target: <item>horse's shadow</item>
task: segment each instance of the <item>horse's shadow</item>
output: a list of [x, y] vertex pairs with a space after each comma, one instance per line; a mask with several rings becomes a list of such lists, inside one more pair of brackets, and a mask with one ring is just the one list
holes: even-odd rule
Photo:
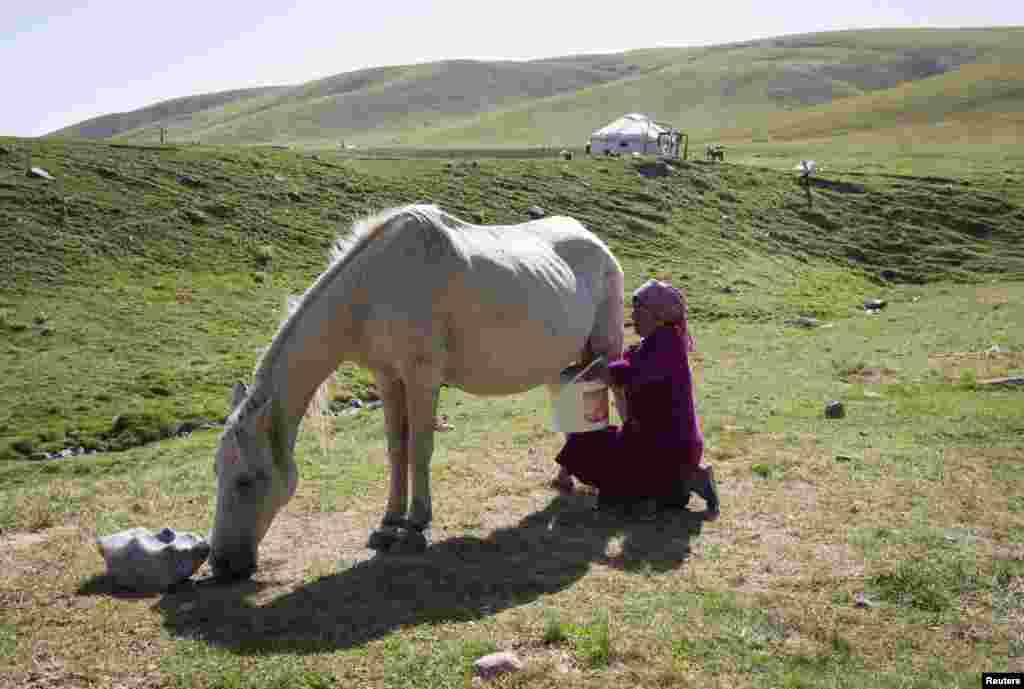
[[[563, 590], [585, 575], [593, 562], [628, 571], [665, 571], [681, 567], [689, 555], [689, 539], [700, 530], [701, 515], [682, 510], [663, 513], [653, 522], [639, 522], [592, 511], [589, 498], [560, 496], [553, 499], [543, 510], [530, 514], [513, 527], [497, 530], [485, 538], [455, 537], [436, 543], [424, 554], [413, 556], [379, 555], [334, 574], [315, 580], [260, 606], [246, 600], [262, 588], [258, 581], [228, 586], [192, 586], [164, 595], [156, 605], [170, 633], [228, 647], [240, 653], [308, 653], [357, 646], [405, 625], [476, 619], [535, 600], [539, 596]], [[608, 556], [609, 542], [621, 537], [621, 551]]]

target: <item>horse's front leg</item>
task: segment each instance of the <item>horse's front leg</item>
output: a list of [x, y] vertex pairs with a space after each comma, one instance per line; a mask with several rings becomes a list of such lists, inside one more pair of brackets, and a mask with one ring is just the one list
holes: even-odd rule
[[379, 392], [383, 400], [387, 439], [387, 449], [390, 467], [390, 481], [388, 502], [381, 526], [371, 534], [367, 547], [378, 550], [386, 550], [401, 537], [399, 529], [405, 525], [408, 491], [408, 450], [409, 428], [404, 384], [398, 377], [377, 372], [375, 376]]
[[440, 374], [425, 367], [406, 378], [406, 397], [408, 417], [408, 457], [412, 478], [411, 502], [407, 522], [409, 529], [405, 535], [408, 548], [418, 552], [428, 546], [428, 529], [432, 520], [432, 507], [430, 481], [430, 463], [434, 447], [435, 422], [440, 389]]

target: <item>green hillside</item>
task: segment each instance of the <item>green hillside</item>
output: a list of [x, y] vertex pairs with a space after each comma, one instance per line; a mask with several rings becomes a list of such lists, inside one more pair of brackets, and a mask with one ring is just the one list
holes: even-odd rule
[[125, 113], [117, 113], [96, 117], [55, 131], [50, 136], [93, 139], [111, 138], [128, 131], [161, 125], [177, 129], [191, 126], [194, 117], [203, 112], [222, 108], [233, 109], [233, 104], [248, 101], [264, 102], [267, 97], [286, 91], [289, 87], [267, 87], [235, 90], [178, 98], [166, 101]]
[[[828, 319], [851, 313], [866, 295], [884, 294], [887, 283], [1024, 277], [1024, 204], [1019, 185], [1004, 186], [1003, 177], [977, 181], [832, 173], [804, 191], [791, 172], [735, 165], [680, 164], [669, 168], [648, 160], [350, 160], [331, 153], [307, 154], [270, 148], [201, 146], [151, 147], [84, 142], [0, 139], [0, 227], [5, 279], [0, 285], [0, 364], [5, 372], [0, 388], [3, 399], [18, 401], [0, 408], [0, 454], [8, 458], [75, 447], [118, 449], [224, 415], [228, 384], [247, 375], [278, 324], [286, 294], [302, 292], [325, 266], [326, 251], [337, 231], [372, 210], [427, 200], [478, 223], [520, 223], [531, 205], [577, 217], [608, 241], [625, 265], [630, 288], [651, 275], [669, 277], [687, 286], [695, 318], [779, 322], [802, 313]], [[347, 372], [347, 395], [365, 395], [371, 382], [358, 371]], [[53, 182], [25, 176], [25, 158], [54, 175]]]
[[[958, 74], [951, 79], [1002, 80], [1008, 92], [1021, 83], [1018, 65], [1024, 62], [1024, 28], [922, 29], [853, 31], [800, 35], [710, 47], [649, 49], [610, 55], [575, 56], [525, 62], [490, 62], [463, 60], [362, 70], [194, 111], [183, 117], [165, 119], [171, 141], [243, 144], [284, 144], [308, 147], [336, 147], [340, 142], [362, 146], [579, 146], [594, 129], [627, 112], [643, 112], [672, 123], [699, 139], [714, 138], [721, 129], [750, 128], [794, 112], [874, 94], [892, 93], [868, 104], [896, 103], [909, 83]], [[155, 140], [152, 118], [131, 131], [119, 131], [118, 139], [140, 142]], [[905, 114], [937, 112], [925, 89]], [[963, 107], [955, 115], [966, 118], [974, 111]], [[966, 65], [977, 65], [980, 72], [959, 69]], [[1004, 76], [992, 71], [1006, 67]]]
[[825, 105], [767, 118], [752, 126], [718, 133], [722, 140], [785, 141], [832, 139], [847, 139], [854, 142], [867, 137], [874, 141], [894, 143], [937, 144], [961, 143], [976, 144], [1019, 144], [1024, 141], [1024, 64], [985, 63], [965, 65], [947, 73], [864, 95], [840, 99]]

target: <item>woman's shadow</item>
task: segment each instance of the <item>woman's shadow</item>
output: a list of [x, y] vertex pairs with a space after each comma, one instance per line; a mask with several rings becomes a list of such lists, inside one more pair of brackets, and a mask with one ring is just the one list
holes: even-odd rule
[[[186, 586], [163, 596], [155, 607], [164, 615], [164, 627], [172, 634], [202, 640], [244, 653], [308, 653], [357, 646], [408, 624], [477, 619], [564, 589], [583, 577], [594, 563], [638, 573], [679, 569], [688, 557], [691, 537], [700, 531], [701, 515], [683, 510], [662, 512], [655, 521], [641, 522], [592, 510], [592, 498], [560, 495], [539, 511], [529, 515], [512, 527], [498, 530], [483, 538], [466, 536], [450, 538], [432, 545], [424, 554], [412, 556], [379, 555], [337, 573], [317, 579], [265, 604], [255, 605], [246, 600], [262, 587], [257, 581], [227, 586]], [[613, 540], [621, 539], [621, 546], [608, 549]]]

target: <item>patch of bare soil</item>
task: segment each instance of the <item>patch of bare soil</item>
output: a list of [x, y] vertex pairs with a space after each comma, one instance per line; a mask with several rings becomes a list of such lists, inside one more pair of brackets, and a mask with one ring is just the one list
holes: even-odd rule
[[940, 371], [944, 378], [949, 381], [959, 381], [964, 373], [970, 372], [974, 375], [975, 379], [981, 381], [994, 378], [1006, 377], [1012, 370], [1024, 368], [1024, 352], [985, 351], [983, 352], [944, 353], [931, 354], [928, 358], [929, 366]]
[[761, 481], [743, 480], [727, 482], [722, 485], [724, 514], [728, 514], [729, 503], [749, 506], [752, 510], [741, 516], [726, 520], [723, 527], [706, 529], [701, 538], [703, 546], [718, 545], [726, 555], [722, 570], [732, 570], [730, 584], [738, 590], [749, 593], [759, 593], [813, 579], [843, 579], [862, 576], [864, 572], [864, 560], [848, 543], [822, 542], [813, 534], [817, 520], [812, 516], [819, 510], [818, 488], [812, 483], [801, 480], [786, 481], [767, 491]]
[[31, 573], [37, 566], [27, 552], [34, 547], [44, 544], [52, 539], [77, 533], [78, 528], [66, 525], [35, 532], [14, 532], [0, 534], [0, 575], [6, 578], [12, 578]]
[[980, 287], [976, 289], [975, 295], [976, 299], [980, 304], [993, 306], [1006, 304], [1010, 302], [1010, 297], [1008, 289], [997, 287]]
[[80, 687], [86, 687], [94, 685], [86, 675], [69, 670], [61, 659], [51, 654], [44, 649], [33, 654], [32, 667], [23, 672], [17, 673], [12, 679], [12, 684], [3, 686], [16, 686], [25, 689], [76, 689]]
[[875, 385], [880, 384], [892, 384], [897, 382], [897, 377], [898, 371], [884, 367], [869, 367], [850, 372], [846, 377], [846, 382]]

